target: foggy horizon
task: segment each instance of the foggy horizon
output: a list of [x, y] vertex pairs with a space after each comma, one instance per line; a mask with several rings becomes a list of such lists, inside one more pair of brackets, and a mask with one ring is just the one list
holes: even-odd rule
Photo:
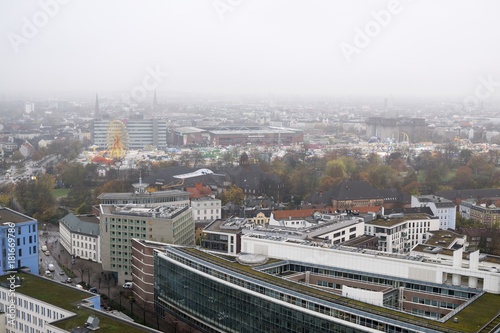
[[498, 66], [500, 47], [496, 41], [500, 23], [496, 18], [500, 5], [497, 1], [441, 1], [345, 1], [341, 3], [322, 0], [312, 2], [276, 0], [272, 1], [212, 0], [201, 2], [169, 1], [97, 1], [41, 0], [0, 3], [1, 68], [0, 97], [39, 94], [55, 95], [84, 94], [106, 96], [106, 92], [123, 92], [150, 99], [154, 90], [162, 94], [184, 95], [273, 96], [280, 98], [284, 96], [349, 98], [383, 98], [392, 96], [396, 99], [445, 98], [460, 100], [472, 95], [495, 102], [499, 97], [500, 73]]

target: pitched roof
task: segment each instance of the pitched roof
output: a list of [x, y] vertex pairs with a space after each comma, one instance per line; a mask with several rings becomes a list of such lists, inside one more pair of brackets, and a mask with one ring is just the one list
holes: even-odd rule
[[500, 189], [467, 189], [463, 190], [455, 190], [441, 191], [436, 193], [436, 195], [443, 197], [450, 200], [460, 199], [464, 200], [469, 199], [500, 198]]
[[95, 236], [99, 236], [99, 220], [96, 216], [92, 215], [79, 215], [77, 216], [72, 213], [70, 213], [63, 217], [59, 222], [65, 226], [72, 232], [89, 235]]
[[301, 210], [285, 210], [273, 211], [274, 218], [277, 219], [300, 218], [311, 217], [314, 213], [318, 211], [317, 209], [305, 209]]
[[337, 201], [346, 200], [376, 199], [382, 199], [385, 197], [379, 193], [379, 191], [366, 181], [357, 181], [347, 180], [349, 181], [344, 181], [334, 187], [332, 191], [332, 199]]

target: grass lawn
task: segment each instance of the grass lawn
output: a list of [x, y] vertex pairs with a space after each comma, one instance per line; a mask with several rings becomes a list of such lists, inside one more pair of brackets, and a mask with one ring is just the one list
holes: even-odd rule
[[56, 199], [58, 199], [67, 195], [69, 191], [69, 189], [58, 188], [53, 190], [53, 194]]

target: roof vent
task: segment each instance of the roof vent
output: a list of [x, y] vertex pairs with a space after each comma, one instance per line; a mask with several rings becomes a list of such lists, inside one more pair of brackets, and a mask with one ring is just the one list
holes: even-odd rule
[[94, 331], [95, 330], [99, 329], [99, 325], [100, 321], [97, 317], [93, 316], [89, 316], [86, 323], [85, 322], [85, 327], [89, 329]]

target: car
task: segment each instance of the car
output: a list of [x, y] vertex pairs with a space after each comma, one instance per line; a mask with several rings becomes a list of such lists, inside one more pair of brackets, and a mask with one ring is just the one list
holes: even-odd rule
[[59, 275], [64, 275], [65, 273], [65, 272], [61, 270], [60, 272], [59, 270]]
[[94, 293], [98, 293], [98, 292], [97, 288], [93, 287], [92, 287], [87, 291]]
[[45, 272], [45, 276], [49, 277], [53, 274], [48, 270], [46, 271]]
[[51, 252], [50, 254], [50, 251], [45, 251], [45, 253], [43, 253], [47, 256], [50, 256]]
[[131, 289], [133, 287], [133, 283], [131, 282], [125, 282], [127, 283], [123, 284], [123, 288], [127, 289]]
[[67, 283], [72, 283], [72, 279], [69, 277], [64, 281]]

